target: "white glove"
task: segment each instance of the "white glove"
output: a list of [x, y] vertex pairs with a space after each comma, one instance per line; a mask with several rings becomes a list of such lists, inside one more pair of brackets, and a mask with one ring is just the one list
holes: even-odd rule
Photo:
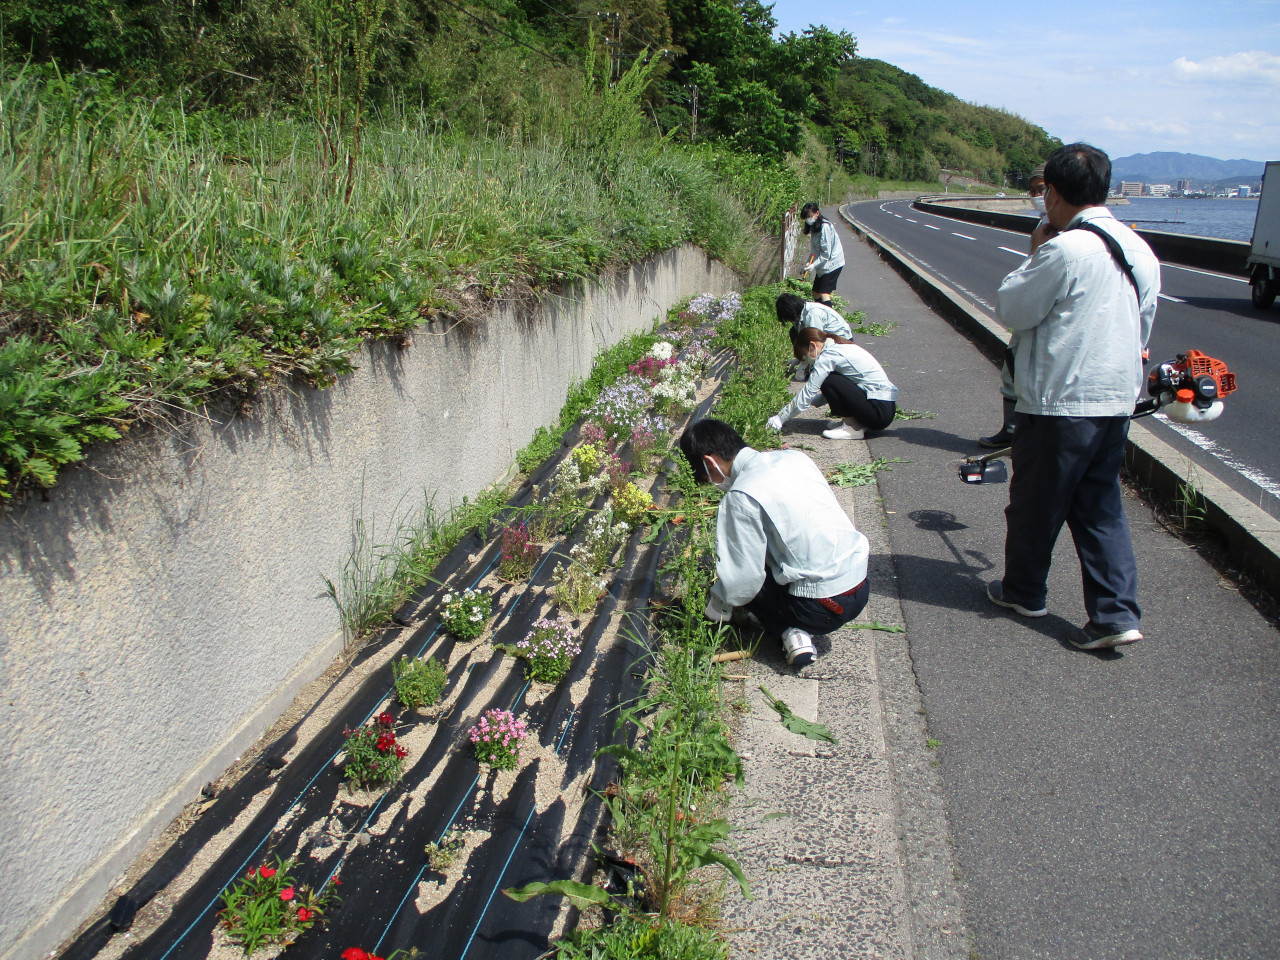
[[766, 427], [775, 431], [780, 431], [783, 426], [783, 421], [778, 415], [774, 415], [767, 420]]
[[707, 619], [718, 622], [728, 622], [732, 615], [732, 608], [728, 608], [724, 607], [716, 596], [713, 593], [709, 598], [704, 614]]

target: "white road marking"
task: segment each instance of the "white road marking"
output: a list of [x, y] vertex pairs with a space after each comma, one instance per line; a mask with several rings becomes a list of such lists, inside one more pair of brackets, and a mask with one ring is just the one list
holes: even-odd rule
[[914, 223], [918, 223], [918, 221], [911, 218], [907, 218], [903, 218], [909, 222]]
[[1003, 246], [996, 248], [998, 249], [1013, 254], [1022, 258], [1026, 258], [1030, 255], [1024, 251], [1017, 250]]
[[971, 236], [960, 234], [961, 233], [952, 232], [952, 235], [968, 240], [976, 241], [977, 238]]
[[1155, 413], [1154, 417], [1164, 423], [1192, 443], [1224, 464], [1274, 496], [1280, 497], [1280, 484], [1269, 476], [1239, 461], [1227, 450], [1219, 446], [1216, 442], [1188, 425], [1172, 420], [1162, 413]]
[[937, 230], [941, 229], [940, 228], [931, 224], [922, 224], [927, 228]]
[[1227, 275], [1222, 273], [1174, 264], [1166, 263], [1162, 261], [1160, 265], [1162, 269], [1176, 269], [1240, 283], [1249, 284], [1249, 279]]
[[1185, 300], [1162, 293], [1158, 295], [1159, 299], [1163, 299], [1168, 301], [1180, 303], [1185, 303]]

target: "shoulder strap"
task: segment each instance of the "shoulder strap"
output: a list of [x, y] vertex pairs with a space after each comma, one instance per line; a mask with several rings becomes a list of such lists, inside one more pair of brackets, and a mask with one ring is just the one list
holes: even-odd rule
[[1123, 271], [1132, 285], [1141, 305], [1141, 292], [1131, 264], [1129, 263], [1119, 242], [1110, 234], [1090, 221], [1081, 221], [1069, 229], [1075, 230], [1080, 229], [1085, 230], [1101, 238], [1113, 258]]

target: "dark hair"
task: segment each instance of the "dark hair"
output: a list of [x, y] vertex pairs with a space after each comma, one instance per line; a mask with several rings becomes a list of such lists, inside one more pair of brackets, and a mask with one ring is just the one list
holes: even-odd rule
[[785, 293], [778, 296], [775, 305], [778, 321], [785, 323], [794, 322], [799, 319], [806, 303], [802, 297], [789, 293]]
[[703, 458], [708, 455], [717, 455], [730, 463], [746, 445], [742, 438], [731, 425], [721, 420], [708, 418], [694, 423], [683, 432], [679, 441], [681, 449], [689, 464], [697, 482], [709, 482]]
[[1045, 165], [1044, 178], [1069, 205], [1079, 207], [1105, 204], [1109, 189], [1111, 177], [1111, 162], [1104, 152], [1086, 143], [1072, 143], [1059, 148], [1049, 158]]
[[808, 223], [803, 223], [803, 230], [805, 234], [809, 234], [815, 230], [820, 229], [824, 219], [817, 202], [808, 202], [803, 205], [800, 215], [803, 221], [812, 214], [817, 216], [817, 223], [811, 228]]
[[851, 344], [855, 342], [840, 335], [812, 327], [807, 327], [799, 330], [791, 330], [791, 338], [793, 349], [793, 354], [797, 360], [804, 360], [809, 346], [813, 343], [819, 343], [825, 340], [832, 340], [840, 344]]

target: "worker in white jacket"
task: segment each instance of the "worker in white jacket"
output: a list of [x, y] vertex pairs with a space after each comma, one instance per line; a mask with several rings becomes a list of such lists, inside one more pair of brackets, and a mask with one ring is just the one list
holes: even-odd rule
[[[813, 328], [851, 340], [853, 335], [851, 327], [843, 315], [824, 303], [808, 302], [795, 294], [785, 293], [776, 298], [775, 309], [779, 322], [789, 326], [789, 332], [793, 337], [805, 328]], [[794, 359], [789, 362], [787, 371], [795, 380], [803, 382], [810, 374], [813, 363]]]
[[769, 428], [780, 431], [785, 422], [806, 409], [820, 403], [819, 396], [829, 403], [832, 415], [844, 419], [840, 425], [823, 431], [823, 436], [832, 439], [863, 439], [866, 429], [880, 430], [886, 428], [896, 416], [897, 388], [888, 378], [882, 367], [868, 351], [842, 337], [811, 328], [806, 328], [793, 335], [794, 355], [798, 360], [812, 362], [813, 368], [806, 384], [794, 398], [766, 423]]
[[710, 619], [728, 621], [734, 607], [746, 607], [771, 635], [780, 637], [788, 662], [797, 668], [812, 663], [817, 654], [812, 635], [829, 633], [855, 618], [867, 604], [869, 544], [837, 501], [821, 471], [803, 452], [786, 450], [761, 452], [748, 447], [729, 423], [706, 418], [690, 426], [680, 437], [680, 446], [698, 482], [709, 482], [726, 492], [717, 510], [716, 578], [705, 613]]
[[804, 221], [804, 233], [810, 237], [811, 256], [805, 267], [805, 272], [813, 275], [812, 288], [815, 299], [823, 303], [829, 304], [845, 261], [841, 242], [834, 225], [822, 215], [817, 203], [809, 202], [802, 207], [801, 215]]

